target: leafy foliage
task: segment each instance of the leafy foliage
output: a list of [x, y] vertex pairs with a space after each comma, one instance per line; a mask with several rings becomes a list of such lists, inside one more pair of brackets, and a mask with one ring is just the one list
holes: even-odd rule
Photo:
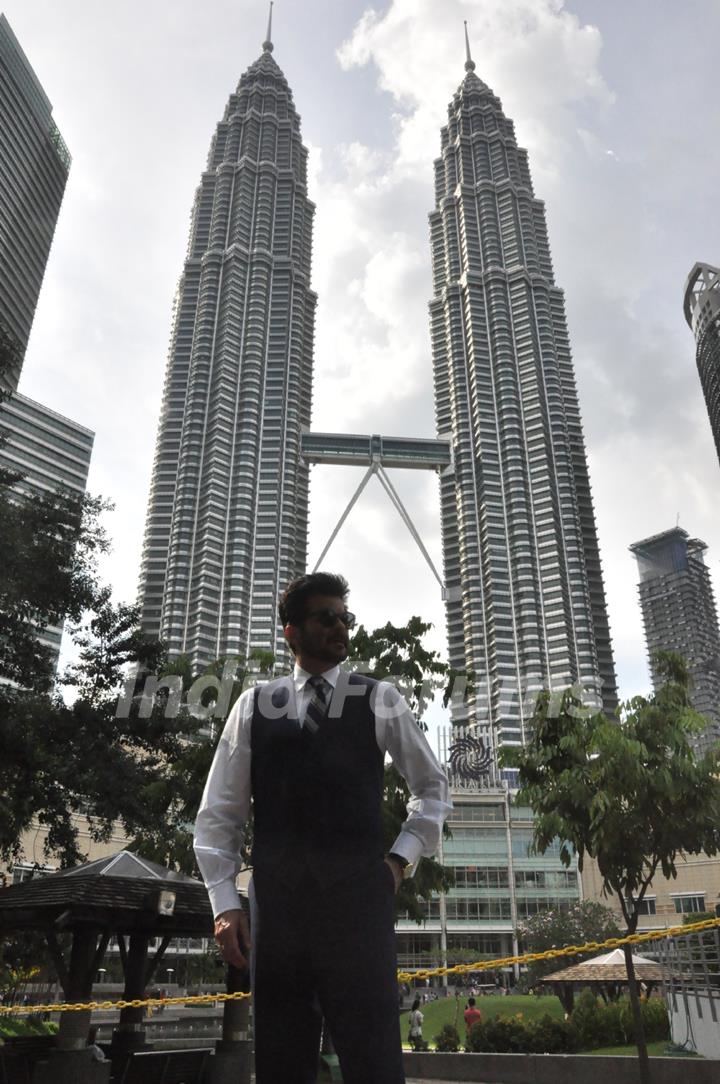
[[443, 663], [438, 653], [425, 647], [422, 637], [433, 627], [417, 616], [412, 616], [406, 626], [394, 626], [390, 623], [369, 633], [361, 624], [357, 629], [350, 642], [349, 660], [366, 663], [369, 675], [379, 680], [389, 679], [397, 686], [423, 727], [422, 718], [434, 693], [445, 686], [449, 672], [447, 664]]
[[93, 704], [96, 709], [103, 707], [115, 711], [119, 691], [129, 666], [133, 666], [141, 673], [152, 673], [162, 668], [166, 672], [163, 646], [157, 641], [149, 639], [139, 628], [139, 606], [112, 603], [112, 589], [105, 585], [97, 590], [91, 612], [85, 615], [85, 620], [69, 629], [78, 654], [78, 661], [70, 666], [62, 678], [62, 685], [76, 688], [79, 699]]
[[84, 611], [96, 605], [100, 591], [96, 568], [96, 557], [108, 550], [108, 541], [100, 520], [100, 514], [110, 506], [102, 499], [60, 491], [30, 500], [13, 488], [18, 476], [0, 471], [0, 517], [3, 527], [0, 537], [0, 675], [24, 688], [40, 691], [50, 688], [52, 677], [51, 653], [36, 637], [50, 625], [62, 625], [66, 619], [79, 621]]
[[690, 706], [687, 671], [678, 656], [660, 652], [656, 663], [667, 681], [651, 698], [635, 697], [624, 706], [618, 719], [588, 714], [571, 689], [565, 692], [558, 714], [549, 712], [550, 694], [541, 695], [532, 723], [532, 735], [527, 747], [504, 757], [519, 768], [521, 788], [518, 801], [531, 805], [535, 813], [534, 848], [542, 853], [558, 838], [563, 841], [560, 857], [567, 866], [573, 849], [578, 855], [581, 870], [586, 855], [596, 859], [606, 892], [618, 898], [629, 932], [635, 932], [641, 901], [658, 868], [668, 878], [676, 877], [676, 863], [681, 852], [717, 854], [720, 799], [717, 750], [696, 759], [691, 737], [705, 724]]
[[[634, 1028], [632, 1007], [627, 997], [607, 1003], [597, 998], [590, 989], [585, 989], [578, 997], [572, 1015], [572, 1024], [578, 1036], [579, 1045], [583, 1049], [595, 1049], [607, 1046], [624, 1045], [633, 1041]], [[669, 1019], [665, 1002], [660, 998], [652, 998], [640, 1004], [646, 1040], [652, 1041], [670, 1038]]]
[[[636, 930], [643, 898], [658, 869], [668, 878], [674, 877], [680, 853], [718, 853], [720, 806], [719, 754], [717, 749], [698, 759], [691, 739], [706, 723], [690, 706], [688, 669], [678, 654], [658, 652], [654, 666], [665, 682], [651, 697], [636, 697], [624, 704], [615, 720], [586, 710], [571, 688], [564, 693], [560, 704], [546, 692], [540, 696], [532, 722], [531, 738], [525, 748], [505, 755], [504, 761], [519, 768], [520, 790], [517, 800], [532, 807], [535, 814], [534, 848], [542, 854], [556, 838], [561, 840], [561, 860], [569, 865], [572, 851], [577, 852], [580, 870], [587, 855], [597, 862], [605, 892], [617, 898], [630, 934]], [[650, 1080], [647, 1051], [630, 947], [624, 948], [642, 1084]]]
[[[350, 661], [362, 661], [366, 673], [378, 680], [389, 680], [401, 690], [422, 729], [427, 729], [422, 718], [434, 691], [445, 687], [449, 671], [437, 653], [425, 647], [421, 639], [433, 627], [414, 615], [405, 626], [386, 625], [370, 633], [360, 626], [350, 641]], [[426, 918], [422, 903], [438, 892], [447, 892], [454, 882], [452, 870], [431, 859], [420, 860], [415, 876], [402, 882], [395, 899], [397, 913], [405, 912], [419, 924]], [[407, 806], [410, 796], [404, 779], [393, 765], [385, 767], [382, 817], [385, 851], [390, 850], [407, 816]]]
[[0, 1019], [0, 1043], [5, 1039], [19, 1036], [52, 1035], [57, 1034], [58, 1026], [55, 1022], [39, 1020], [37, 1016], [5, 1016]]
[[[149, 815], [132, 840], [131, 847], [138, 854], [191, 875], [198, 874], [192, 843], [195, 818], [225, 719], [213, 716], [210, 725], [193, 719], [186, 714], [186, 732], [175, 758], [167, 764], [167, 769], [147, 791], [145, 797]], [[163, 676], [177, 675], [181, 677], [185, 694], [198, 677], [220, 677], [229, 662], [235, 675], [228, 705], [229, 712], [248, 681], [268, 679], [275, 660], [271, 653], [255, 651], [247, 661], [220, 659], [211, 664], [198, 676], [192, 673], [185, 658], [175, 659], [163, 669]], [[252, 845], [252, 821], [245, 828], [242, 857], [247, 866]], [[212, 698], [214, 691], [212, 684], [205, 693], [204, 702]]]
[[434, 1040], [437, 1052], [458, 1052], [460, 1049], [460, 1037], [457, 1028], [451, 1024], [444, 1024], [439, 1034], [435, 1036]]
[[[573, 905], [566, 910], [555, 909], [539, 912], [520, 927], [519, 932], [524, 951], [541, 952], [566, 945], [579, 945], [593, 941], [599, 942], [621, 935], [613, 911], [596, 901], [586, 900]], [[570, 966], [583, 961], [585, 957], [578, 955], [556, 959], [530, 963], [526, 978], [527, 986], [531, 987], [544, 975], [558, 969], [558, 966]]]
[[77, 816], [85, 817], [92, 840], [107, 840], [118, 821], [128, 836], [148, 822], [148, 794], [178, 754], [181, 738], [177, 721], [160, 716], [116, 718], [110, 709], [79, 698], [69, 707], [61, 698], [2, 687], [0, 691], [0, 789], [4, 795], [0, 813], [0, 856], [7, 861], [21, 855], [21, 837], [35, 818], [47, 831], [44, 854], [56, 856], [64, 867], [78, 863], [85, 857], [79, 846]]
[[[147, 822], [147, 796], [177, 756], [182, 745], [180, 720], [165, 719], [160, 709], [144, 719], [135, 708], [125, 717], [116, 717], [115, 704], [126, 666], [155, 668], [163, 657], [160, 644], [149, 642], [137, 629], [138, 611], [133, 607], [112, 605], [109, 589], [100, 585], [96, 567], [97, 556], [109, 548], [99, 517], [107, 505], [100, 499], [60, 493], [30, 502], [18, 496], [7, 479], [0, 480], [0, 510], [4, 527], [0, 545], [0, 678], [0, 803], [0, 857], [7, 862], [22, 856], [21, 837], [35, 819], [47, 832], [43, 850], [67, 867], [84, 859], [78, 840], [78, 817], [85, 817], [92, 840], [106, 840], [117, 822], [130, 835]], [[75, 702], [69, 705], [51, 685], [50, 653], [38, 643], [37, 633], [50, 623], [60, 625], [67, 619], [78, 622], [72, 633], [81, 651], [65, 682], [78, 690]]]

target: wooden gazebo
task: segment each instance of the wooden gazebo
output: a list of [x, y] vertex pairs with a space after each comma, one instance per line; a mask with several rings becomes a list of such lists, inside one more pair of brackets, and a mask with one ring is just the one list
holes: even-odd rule
[[[623, 949], [616, 949], [608, 953], [582, 962], [545, 976], [538, 980], [538, 984], [551, 989], [558, 996], [567, 1012], [571, 1014], [574, 1003], [574, 994], [577, 989], [587, 987], [596, 990], [606, 1001], [616, 1000], [622, 989], [628, 985], [628, 980]], [[640, 956], [633, 956], [636, 981], [643, 984], [649, 996], [655, 985], [663, 979], [664, 971], [661, 965], [654, 961]]]
[[[182, 936], [211, 937], [214, 920], [204, 884], [124, 850], [106, 858], [0, 889], [0, 935], [33, 930], [44, 935], [67, 1002], [81, 1003], [91, 1000], [93, 982], [111, 937], [117, 938], [125, 979], [124, 1000], [141, 999], [172, 938]], [[91, 1015], [88, 1010], [62, 1013], [57, 1045], [59, 1051], [79, 1053], [86, 1047]], [[123, 1009], [113, 1043], [119, 1050], [130, 1051], [144, 1045], [143, 1009]], [[71, 934], [70, 952], [63, 951], [61, 935]], [[150, 957], [149, 941], [159, 937], [159, 946]]]

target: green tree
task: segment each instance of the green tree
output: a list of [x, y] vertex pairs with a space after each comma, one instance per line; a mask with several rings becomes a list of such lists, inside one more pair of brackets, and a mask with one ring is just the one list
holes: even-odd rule
[[[405, 626], [386, 625], [370, 633], [360, 625], [350, 641], [350, 663], [362, 664], [361, 671], [379, 680], [388, 679], [399, 688], [415, 715], [422, 730], [428, 729], [422, 718], [435, 692], [447, 687], [450, 670], [437, 653], [424, 645], [423, 638], [433, 626], [413, 615]], [[454, 882], [453, 872], [433, 859], [421, 859], [413, 878], [403, 881], [396, 897], [396, 912], [405, 912], [419, 924], [426, 918], [423, 905], [435, 893], [446, 893]], [[405, 781], [392, 764], [385, 767], [384, 787], [383, 826], [385, 849], [389, 850], [407, 816], [407, 805], [410, 795]]]
[[96, 604], [100, 589], [96, 566], [96, 558], [110, 547], [99, 516], [110, 506], [100, 498], [60, 491], [29, 500], [14, 488], [19, 476], [0, 469], [0, 570], [0, 676], [24, 688], [40, 691], [49, 689], [52, 683], [52, 658], [50, 650], [39, 642], [38, 637], [50, 624], [62, 626], [65, 620], [80, 620], [84, 612]]
[[[145, 824], [135, 833], [131, 846], [138, 854], [191, 875], [198, 875], [193, 848], [194, 821], [202, 796], [206, 780], [227, 715], [246, 685], [265, 680], [271, 676], [274, 660], [272, 653], [255, 650], [246, 661], [223, 658], [212, 663], [199, 673], [193, 673], [185, 657], [173, 660], [163, 668], [163, 677], [180, 676], [185, 697], [196, 681], [213, 677], [217, 679], [217, 684], [208, 682], [198, 707], [206, 712], [206, 717], [194, 718], [184, 709], [183, 715], [187, 722], [176, 756], [167, 763], [165, 771], [144, 794], [149, 814]], [[241, 855], [244, 865], [248, 865], [252, 842], [252, 818], [246, 827]], [[223, 677], [231, 674], [230, 694], [221, 705], [215, 696]]]
[[111, 677], [114, 670], [119, 686], [123, 662], [137, 667], [157, 658], [161, 649], [128, 629], [138, 615], [124, 606], [113, 607], [106, 598], [101, 611], [87, 621], [90, 628], [102, 626], [102, 648], [86, 632], [79, 636], [81, 647], [80, 660], [73, 668], [71, 679], [79, 693], [71, 705], [58, 694], [0, 684], [0, 857], [9, 862], [22, 854], [21, 837], [34, 820], [47, 829], [44, 853], [67, 867], [85, 859], [78, 842], [78, 816], [86, 819], [91, 838], [106, 841], [117, 822], [129, 836], [146, 824], [150, 816], [147, 799], [181, 751], [187, 720], [166, 717], [160, 703], [146, 719], [136, 708], [118, 716]]
[[[147, 825], [133, 837], [131, 846], [144, 856], [190, 873], [197, 873], [192, 846], [193, 824], [213, 756], [226, 716], [213, 714], [202, 731], [185, 742], [178, 758], [169, 765], [166, 774], [143, 796], [152, 812]], [[362, 664], [361, 670], [379, 679], [390, 678], [398, 685], [419, 719], [425, 710], [434, 690], [444, 687], [448, 670], [436, 654], [424, 646], [422, 638], [432, 627], [413, 616], [406, 626], [396, 627], [389, 624], [370, 633], [360, 626], [351, 638], [349, 663]], [[403, 883], [396, 898], [397, 911], [407, 911], [418, 922], [423, 920], [422, 902], [438, 891], [446, 891], [452, 881], [452, 873], [434, 860], [422, 860], [414, 878]], [[385, 845], [389, 849], [407, 815], [408, 790], [402, 778], [392, 766], [385, 768], [385, 790], [382, 814]], [[232, 660], [237, 666], [234, 688], [227, 705], [228, 711], [244, 686], [270, 678], [274, 660], [271, 653], [254, 652], [247, 661]], [[222, 659], [211, 664], [200, 674], [191, 673], [185, 659], [177, 659], [165, 667], [165, 676], [174, 672], [181, 674], [186, 693], [197, 677], [221, 676], [228, 660]], [[252, 844], [252, 818], [246, 828], [242, 857], [247, 865]]]
[[[564, 909], [551, 909], [537, 913], [519, 928], [519, 939], [524, 951], [536, 953], [569, 945], [581, 945], [591, 941], [599, 942], [621, 935], [614, 913], [607, 907], [595, 901], [585, 900]], [[526, 977], [527, 986], [533, 986], [544, 976], [563, 967], [581, 963], [585, 957], [575, 955], [566, 957], [534, 962], [530, 964]]]
[[[705, 724], [690, 705], [688, 671], [682, 659], [673, 653], [658, 653], [655, 661], [665, 683], [650, 697], [637, 696], [622, 706], [616, 719], [589, 712], [570, 688], [560, 701], [546, 693], [541, 695], [534, 714], [529, 741], [524, 749], [506, 753], [505, 762], [519, 768], [520, 790], [517, 800], [532, 807], [535, 813], [534, 848], [541, 853], [559, 838], [563, 862], [568, 865], [575, 850], [581, 870], [586, 855], [597, 861], [605, 892], [617, 898], [629, 934], [636, 931], [644, 894], [659, 869], [668, 878], [675, 877], [678, 858], [682, 853], [717, 853], [720, 816], [720, 783], [717, 750], [697, 758], [691, 739]], [[642, 1083], [651, 1079], [630, 945], [624, 948]]]

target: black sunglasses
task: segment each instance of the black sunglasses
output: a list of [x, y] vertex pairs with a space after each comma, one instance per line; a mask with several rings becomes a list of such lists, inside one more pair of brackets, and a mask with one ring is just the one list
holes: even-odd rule
[[348, 630], [354, 627], [356, 620], [356, 615], [348, 611], [338, 612], [331, 608], [326, 608], [312, 611], [306, 614], [304, 618], [305, 621], [313, 618], [318, 620], [325, 628], [330, 628], [339, 620]]

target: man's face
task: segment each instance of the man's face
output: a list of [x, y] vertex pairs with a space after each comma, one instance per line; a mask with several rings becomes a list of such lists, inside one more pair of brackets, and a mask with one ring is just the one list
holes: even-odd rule
[[324, 663], [327, 670], [344, 661], [348, 656], [349, 636], [348, 629], [339, 616], [333, 620], [333, 614], [342, 615], [346, 614], [346, 606], [342, 598], [320, 595], [313, 595], [306, 602], [304, 620], [299, 624], [286, 626], [285, 635], [292, 644], [299, 663], [305, 669], [309, 668], [304, 663]]

